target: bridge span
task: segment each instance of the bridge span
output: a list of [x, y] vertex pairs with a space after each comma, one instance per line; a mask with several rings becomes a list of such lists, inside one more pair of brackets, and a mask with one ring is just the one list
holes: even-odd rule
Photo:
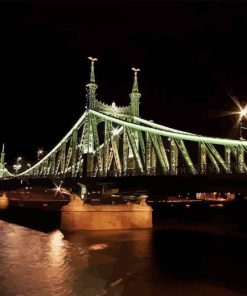
[[230, 175], [247, 174], [247, 165], [245, 159], [247, 151], [247, 141], [209, 137], [179, 130], [158, 124], [152, 121], [141, 118], [139, 109], [141, 96], [138, 85], [138, 75], [139, 69], [133, 68], [134, 74], [133, 86], [130, 95], [130, 103], [126, 106], [117, 106], [114, 101], [110, 106], [98, 99], [96, 91], [98, 87], [95, 77], [94, 64], [97, 59], [90, 58], [91, 62], [90, 80], [86, 87], [86, 110], [72, 128], [54, 148], [36, 163], [26, 170], [16, 174], [8, 172], [4, 165], [4, 149], [1, 154], [0, 179], [25, 177], [36, 178], [52, 177], [56, 178], [109, 177], [142, 176], [173, 175], [177, 176], [186, 174], [195, 175], [206, 175], [225, 174]]

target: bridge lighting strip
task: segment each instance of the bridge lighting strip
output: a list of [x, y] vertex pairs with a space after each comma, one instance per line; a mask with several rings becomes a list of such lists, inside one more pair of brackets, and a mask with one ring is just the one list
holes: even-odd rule
[[17, 175], [15, 175], [16, 177], [24, 175], [29, 172], [33, 170], [34, 168], [38, 166], [44, 161], [54, 152], [60, 147], [62, 143], [68, 139], [71, 135], [74, 129], [77, 129], [81, 123], [82, 123], [86, 116], [88, 112], [89, 111], [85, 111], [83, 114], [76, 123], [71, 129], [59, 143], [43, 158], [33, 166], [25, 171]]
[[191, 133], [175, 129], [157, 124], [153, 122], [137, 117], [133, 116], [134, 120], [135, 120], [148, 125], [153, 127], [154, 128], [160, 128], [158, 129], [163, 130], [179, 133], [190, 135], [200, 136], [192, 133]]
[[190, 134], [185, 134], [172, 132], [146, 127], [136, 124], [124, 121], [120, 119], [115, 118], [93, 110], [89, 110], [89, 113], [93, 114], [98, 117], [101, 118], [114, 122], [121, 125], [136, 129], [142, 131], [144, 131], [163, 136], [169, 137], [173, 137], [179, 139], [193, 141], [198, 142], [203, 141], [207, 143], [223, 145], [230, 145], [234, 146], [239, 145], [247, 146], [247, 141], [238, 140], [226, 139], [210, 137], [203, 136]]
[[[191, 133], [175, 129], [165, 126], [160, 125], [150, 121], [142, 119], [142, 118], [130, 115], [118, 114], [115, 115], [125, 117], [131, 118], [136, 121], [140, 122], [153, 127], [156, 128], [156, 127], [162, 130], [174, 132], [186, 134], [191, 135], [197, 135], [192, 133]], [[113, 116], [110, 114], [114, 114], [116, 113], [109, 112], [110, 115], [108, 116]]]

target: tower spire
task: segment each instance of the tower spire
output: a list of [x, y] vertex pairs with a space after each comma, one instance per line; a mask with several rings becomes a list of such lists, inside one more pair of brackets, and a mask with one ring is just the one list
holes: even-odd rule
[[90, 82], [86, 85], [87, 95], [86, 94], [87, 100], [87, 107], [91, 108], [89, 109], [94, 109], [95, 105], [96, 94], [96, 90], [98, 86], [95, 82], [94, 64], [98, 59], [97, 58], [89, 57], [88, 58], [91, 62], [90, 78]]
[[95, 79], [94, 66], [94, 62], [98, 60], [97, 58], [89, 57], [88, 58], [90, 61], [91, 59], [91, 64], [90, 79], [90, 83], [95, 83]]
[[132, 89], [132, 93], [136, 93], [136, 92], [138, 93], [139, 92], [138, 85], [138, 80], [137, 73], [141, 70], [138, 68], [134, 68], [134, 67], [130, 69], [134, 71], [134, 80]]
[[134, 68], [134, 67], [130, 69], [134, 71], [134, 79], [133, 84], [132, 91], [129, 96], [131, 100], [131, 105], [132, 115], [135, 116], [139, 116], [139, 104], [140, 104], [139, 100], [141, 96], [140, 92], [139, 94], [138, 81], [138, 77], [137, 75], [140, 70], [139, 68]]
[[4, 147], [5, 149], [4, 144], [3, 142], [2, 147], [1, 158], [1, 162], [0, 162], [3, 166], [4, 164], [4, 160], [5, 156]]
[[4, 163], [5, 159], [4, 144], [2, 145], [2, 149], [0, 161], [0, 179], [4, 177], [4, 174], [6, 170], [5, 169], [5, 161]]

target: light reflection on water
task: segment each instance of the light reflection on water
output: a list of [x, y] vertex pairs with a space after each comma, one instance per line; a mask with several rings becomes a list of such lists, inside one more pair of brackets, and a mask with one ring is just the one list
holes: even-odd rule
[[[215, 237], [183, 232], [146, 230], [124, 231], [98, 231], [86, 232], [80, 231], [65, 235], [58, 230], [49, 233], [45, 233], [5, 222], [0, 220], [0, 296], [14, 296], [54, 296], [58, 295], [87, 296], [129, 296], [192, 295], [214, 295], [235, 296], [246, 295], [246, 281], [245, 276], [247, 268], [243, 256], [240, 260], [230, 251], [234, 249], [239, 250], [239, 245], [235, 244], [235, 239], [230, 242], [221, 237]], [[240, 241], [244, 251], [247, 244], [245, 238]], [[234, 274], [230, 271], [234, 270]]]
[[[147, 244], [150, 240], [150, 230], [136, 231], [79, 232], [64, 236], [58, 229], [48, 234], [13, 224], [8, 223], [0, 220], [0, 267], [1, 271], [0, 280], [0, 295], [81, 295], [85, 296], [102, 295], [122, 295], [123, 289], [123, 285], [119, 285], [133, 273], [134, 263], [133, 259], [145, 255]], [[129, 255], [126, 259], [126, 250]]]

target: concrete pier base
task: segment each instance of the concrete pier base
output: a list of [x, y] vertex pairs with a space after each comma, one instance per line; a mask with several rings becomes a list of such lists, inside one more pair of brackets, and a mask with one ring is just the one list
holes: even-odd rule
[[68, 232], [78, 230], [98, 230], [129, 229], [152, 228], [152, 208], [146, 204], [145, 200], [146, 198], [141, 199], [140, 204], [106, 205], [95, 205], [87, 204], [82, 201], [80, 197], [73, 195], [69, 204], [65, 205], [61, 210], [61, 230]]
[[7, 209], [9, 206], [9, 200], [6, 194], [7, 193], [3, 193], [2, 197], [1, 195], [0, 198], [0, 209]]

